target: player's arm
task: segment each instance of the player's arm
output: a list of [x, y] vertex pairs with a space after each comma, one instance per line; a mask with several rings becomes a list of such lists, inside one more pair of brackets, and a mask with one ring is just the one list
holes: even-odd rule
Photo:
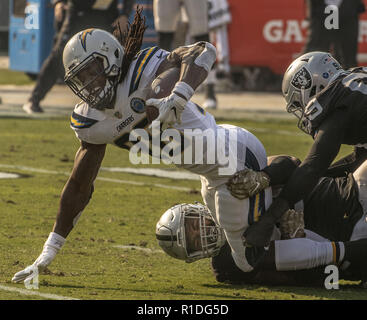
[[328, 169], [325, 176], [332, 177], [338, 177], [343, 176], [347, 173], [349, 173], [354, 172], [366, 159], [367, 161], [367, 149], [363, 147], [355, 147], [352, 153], [344, 157], [331, 165]]
[[347, 118], [345, 112], [340, 110], [333, 114], [321, 124], [317, 133], [313, 144], [308, 154], [305, 159], [293, 173], [279, 196], [286, 200], [289, 204], [293, 204], [300, 200], [314, 188], [318, 181], [326, 172], [328, 168], [339, 152], [344, 134], [345, 128], [345, 123]]
[[245, 199], [253, 196], [270, 186], [275, 186], [284, 185], [297, 167], [298, 167], [301, 162], [300, 160], [294, 157], [285, 155], [280, 155], [268, 157], [268, 166], [258, 172], [249, 168], [246, 168], [235, 173], [227, 182], [227, 187], [233, 196], [239, 199]]
[[316, 185], [320, 177], [322, 177], [338, 153], [342, 142], [344, 133], [346, 129], [346, 122], [348, 118], [343, 110], [338, 110], [322, 122], [316, 135], [315, 140], [308, 155], [298, 168], [296, 168], [278, 197], [274, 200], [265, 214], [261, 216], [259, 221], [253, 224], [246, 230], [245, 234], [246, 242], [251, 245], [256, 246], [266, 246], [269, 242], [275, 223], [277, 223], [285, 212], [294, 204], [300, 200], [312, 190]]
[[[271, 163], [268, 159], [268, 166], [261, 170], [269, 176], [270, 180], [270, 186], [281, 185], [286, 183], [293, 172], [299, 165], [301, 162], [296, 158], [288, 156], [274, 156], [268, 158], [272, 158]], [[341, 177], [346, 175], [346, 173], [351, 173], [355, 171], [363, 162], [367, 160], [367, 149], [363, 147], [354, 147], [353, 152], [333, 163], [326, 171], [323, 175], [325, 177]]]
[[79, 150], [77, 151], [72, 172], [61, 194], [59, 209], [53, 231], [65, 238], [70, 232], [74, 226], [76, 217], [81, 213], [90, 200], [93, 190], [93, 183], [97, 175], [105, 153], [106, 145], [104, 144], [99, 145], [87, 143], [82, 141]]
[[[198, 86], [205, 80], [216, 59], [216, 50], [214, 46], [207, 42], [202, 41], [192, 45], [180, 47], [172, 51], [161, 64], [158, 69], [156, 74], [157, 76], [169, 68], [176, 67], [180, 68], [180, 75], [178, 80], [169, 96], [161, 99], [150, 99], [146, 101], [147, 105], [151, 105], [157, 107], [159, 110], [159, 115], [157, 119], [170, 125], [181, 121], [181, 115], [187, 102], [190, 100]], [[173, 109], [174, 113], [171, 112]]]
[[208, 42], [201, 41], [192, 45], [180, 47], [174, 50], [167, 56], [166, 60], [169, 65], [177, 67], [181, 69], [180, 76], [178, 82], [184, 82], [190, 86], [194, 90], [205, 80], [214, 63], [216, 59], [216, 50], [214, 46]]
[[98, 145], [82, 142], [80, 147], [76, 154], [73, 170], [62, 192], [60, 200], [60, 204], [55, 223], [53, 229], [44, 245], [42, 252], [33, 264], [27, 267], [23, 270], [15, 274], [12, 281], [16, 282], [29, 281], [52, 262], [58, 252], [64, 244], [67, 236], [73, 228], [81, 213], [90, 200], [93, 189], [93, 183], [96, 177], [105, 153], [106, 144]]

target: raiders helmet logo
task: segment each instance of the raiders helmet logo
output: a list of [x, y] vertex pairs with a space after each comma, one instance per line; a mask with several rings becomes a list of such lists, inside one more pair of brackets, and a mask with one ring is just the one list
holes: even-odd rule
[[312, 83], [312, 79], [310, 74], [308, 70], [304, 67], [296, 73], [293, 78], [291, 82], [291, 83], [295, 88], [300, 89], [308, 89], [310, 88]]
[[146, 111], [146, 108], [145, 101], [139, 98], [132, 98], [130, 102], [131, 109], [135, 112], [138, 113], [142, 113]]

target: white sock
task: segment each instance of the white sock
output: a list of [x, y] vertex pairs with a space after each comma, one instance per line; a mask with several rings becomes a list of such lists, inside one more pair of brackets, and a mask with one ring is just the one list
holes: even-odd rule
[[295, 239], [275, 241], [275, 257], [276, 267], [278, 271], [309, 269], [320, 266], [340, 263], [344, 257], [344, 244], [341, 242], [319, 242], [304, 238], [297, 238]]

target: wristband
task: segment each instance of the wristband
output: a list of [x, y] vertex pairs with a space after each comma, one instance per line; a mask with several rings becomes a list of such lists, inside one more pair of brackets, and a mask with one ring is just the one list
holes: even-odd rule
[[65, 238], [58, 234], [54, 232], [50, 232], [49, 236], [44, 245], [44, 248], [51, 247], [57, 250], [58, 251], [61, 249], [64, 244], [66, 240]]
[[193, 95], [195, 91], [192, 87], [185, 82], [181, 81], [179, 82], [177, 82], [175, 86], [172, 91], [172, 92], [180, 95], [186, 99], [188, 101], [190, 100]]
[[199, 66], [203, 68], [208, 72], [211, 70], [213, 65], [216, 60], [216, 49], [211, 43], [207, 42], [206, 41], [204, 50], [201, 53], [195, 60], [194, 63]]

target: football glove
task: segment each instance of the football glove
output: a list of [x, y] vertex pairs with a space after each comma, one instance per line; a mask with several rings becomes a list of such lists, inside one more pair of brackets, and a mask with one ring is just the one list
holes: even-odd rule
[[[171, 93], [169, 96], [161, 99], [150, 99], [146, 101], [146, 105], [155, 106], [159, 110], [159, 114], [155, 121], [160, 121], [162, 126], [162, 130], [172, 126], [176, 123], [181, 124], [181, 116], [185, 106], [188, 100], [186, 100], [175, 93]], [[150, 125], [149, 128], [151, 130], [152, 125]]]
[[268, 187], [270, 183], [270, 178], [265, 172], [261, 171], [255, 171], [246, 167], [245, 169], [237, 172], [230, 178], [226, 185], [231, 194], [235, 197], [239, 199], [244, 199], [252, 196], [258, 193]]
[[20, 283], [20, 282], [24, 281], [24, 283], [29, 283], [51, 263], [60, 249], [61, 249], [66, 239], [59, 235], [53, 232], [51, 232], [47, 240], [44, 245], [42, 253], [40, 255], [32, 265], [26, 267], [25, 269], [18, 272], [13, 276], [12, 281], [16, 283]]
[[277, 197], [272, 203], [266, 212], [260, 216], [259, 221], [255, 222], [248, 227], [244, 234], [245, 238], [246, 245], [251, 246], [261, 247], [265, 247], [269, 246], [271, 237], [276, 223], [279, 222], [282, 216], [289, 208], [288, 202], [284, 199]]
[[280, 220], [280, 225], [281, 239], [286, 239], [301, 238], [305, 237], [304, 224], [304, 217], [303, 212], [298, 212], [292, 209], [288, 209], [282, 216]]

